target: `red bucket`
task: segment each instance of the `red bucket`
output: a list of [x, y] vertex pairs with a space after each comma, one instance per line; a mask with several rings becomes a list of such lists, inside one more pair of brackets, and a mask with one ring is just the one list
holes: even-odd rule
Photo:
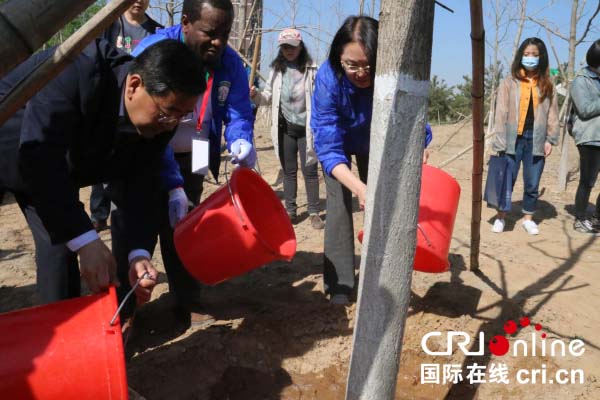
[[[442, 170], [425, 164], [423, 166], [417, 232], [417, 245], [414, 262], [414, 269], [421, 272], [438, 273], [447, 271], [450, 265], [448, 258], [460, 194], [460, 186], [454, 178]], [[358, 234], [358, 238], [361, 243], [364, 235], [362, 229]]]
[[246, 168], [236, 168], [232, 174], [228, 183], [213, 193], [176, 226], [174, 234], [175, 247], [182, 263], [193, 276], [205, 284], [216, 284], [249, 271], [276, 260], [284, 260], [291, 261], [296, 251], [296, 241], [294, 229], [280, 200], [268, 184], [253, 170]]
[[124, 354], [120, 324], [110, 325], [110, 321], [117, 308], [115, 289], [111, 287], [109, 292], [95, 295], [82, 297], [7, 313], [0, 315], [0, 392], [2, 398], [23, 400], [34, 399], [54, 400], [75, 399], [128, 399], [128, 394]]

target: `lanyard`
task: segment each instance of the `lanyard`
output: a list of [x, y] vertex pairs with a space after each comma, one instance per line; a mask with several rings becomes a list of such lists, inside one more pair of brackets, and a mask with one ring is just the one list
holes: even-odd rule
[[208, 77], [206, 90], [205, 91], [201, 105], [200, 111], [198, 114], [198, 118], [196, 127], [196, 131], [199, 132], [202, 130], [202, 125], [208, 102], [210, 98], [213, 84], [213, 79], [214, 77], [213, 72], [210, 72]]

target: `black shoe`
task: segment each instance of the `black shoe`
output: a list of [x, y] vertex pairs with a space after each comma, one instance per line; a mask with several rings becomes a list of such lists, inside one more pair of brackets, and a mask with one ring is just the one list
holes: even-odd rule
[[590, 220], [591, 223], [593, 228], [598, 231], [600, 231], [600, 217], [597, 215], [593, 215]]
[[288, 211], [287, 213], [290, 220], [292, 224], [296, 225], [298, 222], [298, 217], [296, 213], [294, 212], [290, 212]]
[[597, 234], [600, 232], [596, 229], [595, 229], [591, 221], [587, 219], [579, 220], [578, 218], [574, 223], [573, 227], [575, 231], [580, 232], [578, 233], [593, 234]]

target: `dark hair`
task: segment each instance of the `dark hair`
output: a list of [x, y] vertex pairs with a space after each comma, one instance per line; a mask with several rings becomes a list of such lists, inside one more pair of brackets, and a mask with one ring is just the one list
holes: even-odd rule
[[586, 58], [587, 65], [593, 68], [598, 68], [600, 65], [600, 39], [594, 42], [587, 51]]
[[220, 9], [226, 11], [230, 16], [231, 21], [235, 20], [234, 19], [234, 11], [232, 3], [230, 0], [184, 0], [181, 13], [187, 16], [188, 20], [192, 23], [201, 18], [201, 14], [202, 8], [205, 4], [210, 6], [214, 8]]
[[378, 21], [372, 18], [365, 16], [349, 16], [343, 23], [335, 35], [329, 51], [328, 59], [330, 64], [339, 79], [344, 75], [344, 71], [340, 62], [340, 58], [345, 45], [352, 42], [360, 43], [364, 46], [369, 63], [371, 79], [375, 76], [378, 37]]
[[205, 91], [206, 87], [204, 64], [200, 58], [186, 45], [176, 40], [167, 39], [156, 43], [147, 48], [133, 60], [129, 72], [131, 74], [139, 74], [146, 90], [150, 95], [162, 97], [167, 96], [172, 92], [192, 96], [196, 96]]
[[548, 97], [551, 97], [554, 91], [552, 83], [549, 76], [549, 61], [547, 49], [544, 42], [540, 39], [536, 37], [532, 37], [524, 40], [521, 44], [515, 55], [511, 68], [511, 73], [513, 78], [523, 81], [525, 78], [522, 72], [523, 68], [521, 63], [524, 52], [528, 45], [533, 45], [537, 47], [539, 54], [539, 61], [537, 69], [538, 81], [538, 87], [541, 93], [541, 101]]
[[[312, 63], [312, 59], [303, 41], [300, 42], [301, 49], [298, 57], [295, 62], [298, 66], [299, 71], [303, 73], [305, 72], [307, 66]], [[285, 73], [286, 69], [286, 65], [287, 61], [283, 55], [282, 51], [280, 46], [278, 54], [272, 62], [270, 66], [277, 72]]]

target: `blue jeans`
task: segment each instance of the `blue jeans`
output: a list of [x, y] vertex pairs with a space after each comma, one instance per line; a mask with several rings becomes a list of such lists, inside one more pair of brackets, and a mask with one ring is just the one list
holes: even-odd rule
[[539, 196], [539, 185], [544, 167], [545, 163], [545, 156], [533, 156], [533, 130], [523, 131], [523, 135], [517, 137], [514, 155], [506, 154], [508, 165], [506, 177], [506, 196], [505, 207], [499, 211], [508, 212], [511, 210], [511, 204], [514, 185], [518, 176], [521, 162], [523, 165], [523, 171], [524, 189], [522, 211], [525, 214], [533, 214], [537, 208], [537, 200]]

